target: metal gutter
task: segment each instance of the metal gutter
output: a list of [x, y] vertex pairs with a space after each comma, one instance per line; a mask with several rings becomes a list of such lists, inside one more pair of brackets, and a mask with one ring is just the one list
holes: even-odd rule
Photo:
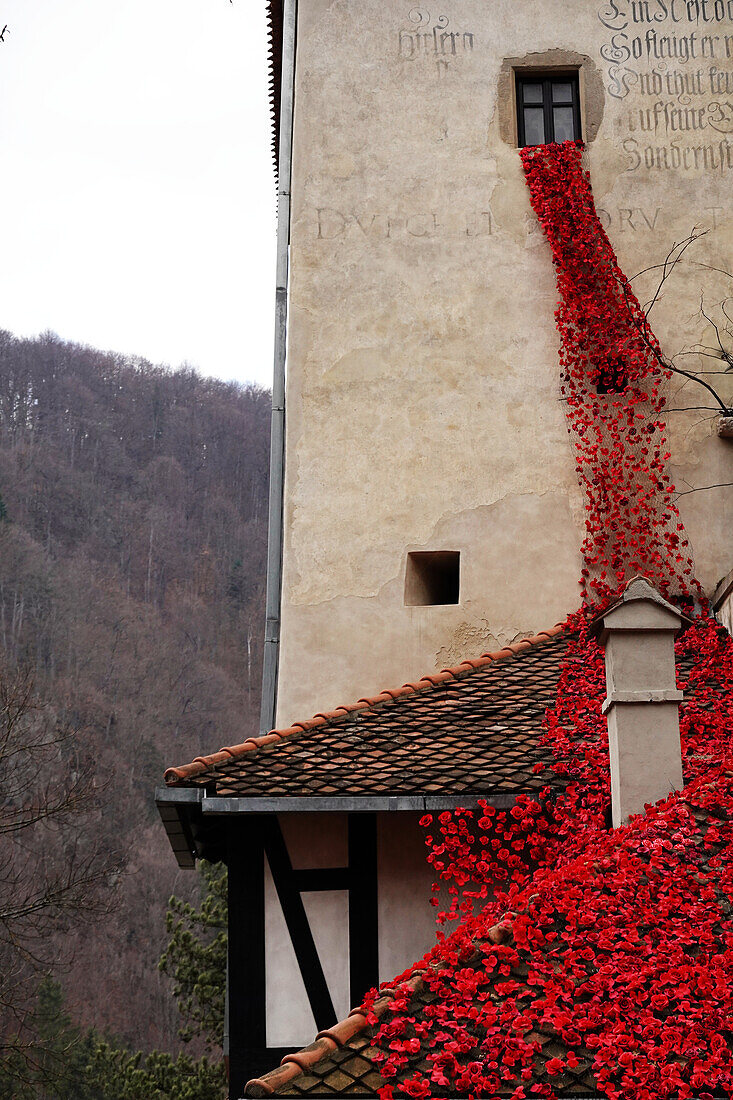
[[340, 796], [241, 797], [204, 796], [201, 803], [202, 813], [221, 815], [228, 814], [310, 812], [329, 812], [366, 813], [379, 811], [396, 812], [425, 812], [476, 807], [480, 798], [498, 808], [511, 808], [515, 803], [517, 795], [504, 793], [493, 797], [477, 795], [463, 798], [459, 795], [437, 796], [410, 795]]
[[156, 801], [162, 816], [164, 807], [195, 807], [204, 815], [215, 815], [306, 812], [372, 812], [379, 811], [426, 812], [475, 807], [480, 800], [497, 808], [512, 808], [521, 792], [499, 792], [492, 794], [477, 794], [469, 796], [453, 795], [360, 795], [253, 797], [208, 795], [204, 788], [159, 788], [156, 792]]
[[278, 165], [278, 204], [274, 362], [272, 397], [266, 610], [260, 726], [261, 733], [267, 733], [275, 724], [281, 605], [285, 423], [285, 388], [291, 195], [292, 137], [294, 99], [295, 51], [297, 0], [285, 0], [283, 12], [283, 42]]
[[436, 812], [460, 808], [475, 808], [480, 800], [498, 809], [511, 809], [522, 792], [498, 792], [468, 796], [454, 795], [358, 795], [255, 797], [225, 797], [209, 794], [204, 787], [158, 787], [155, 793], [156, 804], [178, 863], [181, 868], [193, 868], [200, 857], [216, 862], [225, 859], [227, 830], [225, 819], [240, 818], [244, 815], [310, 813]]

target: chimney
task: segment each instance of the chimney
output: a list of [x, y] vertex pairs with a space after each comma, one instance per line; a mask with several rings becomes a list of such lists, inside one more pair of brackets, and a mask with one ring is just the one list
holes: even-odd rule
[[605, 651], [607, 697], [602, 708], [608, 722], [613, 828], [627, 823], [631, 815], [643, 813], [645, 804], [655, 803], [683, 785], [679, 716], [679, 706], [684, 694], [676, 688], [674, 653], [674, 639], [685, 618], [643, 578], [635, 577], [626, 587], [620, 600], [598, 619], [599, 640]]

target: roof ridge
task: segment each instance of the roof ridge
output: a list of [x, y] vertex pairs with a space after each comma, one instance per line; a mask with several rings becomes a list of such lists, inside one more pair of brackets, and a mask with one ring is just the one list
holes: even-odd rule
[[387, 703], [461, 679], [472, 672], [497, 662], [509, 659], [526, 650], [547, 643], [567, 629], [567, 623], [561, 622], [546, 630], [509, 644], [496, 651], [488, 651], [477, 658], [464, 660], [457, 665], [444, 668], [437, 673], [428, 674], [413, 682], [408, 682], [397, 688], [383, 690], [375, 696], [364, 696], [352, 704], [340, 705], [333, 710], [319, 712], [309, 719], [286, 727], [273, 729], [265, 735], [250, 737], [240, 744], [222, 748], [216, 753], [196, 757], [191, 763], [167, 769], [164, 774], [165, 784], [172, 786], [183, 780], [191, 779], [213, 766], [244, 755], [248, 752], [266, 748], [276, 744], [281, 740], [301, 737], [306, 732], [345, 719], [352, 713]]
[[[370, 1007], [363, 1003], [349, 1012], [348, 1016], [331, 1027], [318, 1032], [314, 1041], [299, 1051], [284, 1056], [279, 1066], [259, 1077], [249, 1080], [245, 1086], [245, 1097], [266, 1097], [272, 1095], [283, 1086], [292, 1082], [294, 1078], [311, 1071], [318, 1063], [351, 1040], [369, 1025], [368, 1013], [380, 1020], [399, 991], [409, 989], [411, 995], [420, 992], [425, 985], [425, 978], [432, 970], [436, 972], [443, 963], [431, 961], [427, 966], [414, 970], [409, 978], [403, 982], [395, 981], [392, 986], [381, 991]], [[505, 944], [513, 938], [512, 921], [518, 914], [508, 911], [486, 934], [485, 938], [496, 944]]]

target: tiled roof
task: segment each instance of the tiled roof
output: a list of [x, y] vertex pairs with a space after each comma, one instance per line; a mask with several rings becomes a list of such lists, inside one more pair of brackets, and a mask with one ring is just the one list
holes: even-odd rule
[[[314, 1042], [302, 1050], [284, 1057], [279, 1067], [246, 1083], [245, 1097], [288, 1096], [375, 1096], [384, 1082], [373, 1060], [376, 1051], [372, 1041], [382, 1020], [389, 1010], [396, 995], [396, 988], [385, 988], [369, 1010], [362, 1005], [352, 1010], [348, 1017], [331, 1028], [318, 1034]], [[408, 980], [398, 987], [411, 993], [410, 1011], [418, 1014], [437, 999], [429, 988], [430, 968], [415, 971]], [[511, 939], [511, 925], [505, 920], [490, 928], [486, 939], [493, 944], [505, 944]], [[367, 1012], [378, 1019], [376, 1025], [368, 1023]]]
[[[366, 1006], [354, 1008], [347, 1018], [328, 1030], [320, 1033], [312, 1044], [294, 1054], [286, 1055], [278, 1068], [248, 1082], [245, 1091], [245, 1097], [288, 1096], [376, 1096], [379, 1088], [385, 1084], [374, 1061], [377, 1050], [372, 1041], [398, 993], [409, 993], [409, 1001], [402, 1011], [414, 1018], [419, 1027], [421, 1017], [439, 998], [434, 988], [441, 980], [431, 966], [413, 973], [408, 981], [383, 990], [370, 1009], [377, 1024], [368, 1023]], [[565, 1082], [547, 1076], [546, 1063], [567, 1053], [553, 1031], [536, 1031], [533, 1037], [539, 1048], [533, 1072], [533, 1084], [549, 1079], [559, 1095], [594, 1094], [594, 1079], [590, 1068], [593, 1058], [581, 1059], [573, 1071], [567, 1070]], [[513, 944], [512, 919], [516, 914], [507, 914], [505, 918], [490, 928], [471, 956], [461, 959], [462, 968], [484, 968], [487, 948], [502, 947]], [[422, 1044], [412, 1055], [399, 1079], [407, 1079], [417, 1070], [425, 1074], [431, 1070]], [[510, 975], [495, 973], [495, 984], [506, 984], [508, 977], [524, 985], [527, 980], [527, 969], [520, 961]], [[507, 1095], [511, 1094], [522, 1080], [507, 1082]], [[477, 1030], [477, 1046], [482, 1037]], [[497, 992], [496, 1000], [506, 995]]]
[[553, 705], [561, 664], [566, 653], [568, 636], [560, 624], [547, 631], [420, 680], [304, 721], [168, 770], [164, 777], [169, 786], [203, 786], [220, 796], [268, 796], [409, 794], [483, 796], [537, 791], [546, 784], [549, 776], [536, 765], [550, 763], [550, 750], [540, 746], [539, 734], [547, 707]]
[[[412, 973], [407, 983], [396, 979], [369, 1009], [364, 1005], [355, 1008], [345, 1020], [323, 1032], [304, 1050], [286, 1056], [279, 1067], [247, 1083], [244, 1096], [351, 1096], [374, 1097], [386, 1081], [380, 1076], [378, 1054], [388, 1054], [377, 1032], [394, 1010], [402, 1020], [412, 1020], [410, 1032], [400, 1031], [401, 1050], [406, 1050], [404, 1039], [416, 1042], [391, 1084], [412, 1079], [416, 1073], [429, 1079], [435, 1034], [426, 1024], [449, 995], [455, 972], [437, 947]], [[562, 970], [565, 952], [574, 950], [573, 940], [563, 939], [563, 902], [554, 902], [556, 884], [552, 863], [539, 871], [526, 909], [520, 914], [510, 913], [466, 943], [460, 953], [455, 980], [465, 984], [466, 973], [474, 972], [487, 1005], [537, 998], [537, 956], [531, 954], [538, 942], [552, 971]], [[571, 1043], [549, 1024], [535, 1021], [522, 1040], [532, 1046], [531, 1083], [559, 1097], [596, 1097], [601, 1095], [594, 1073], [595, 1051], [578, 1036]], [[692, 832], [687, 839], [697, 853], [694, 868], [701, 881], [720, 875], [718, 856], [726, 842], [719, 832], [723, 809], [715, 800], [711, 810], [709, 795], [718, 789], [705, 782], [691, 793], [686, 788], [671, 801], [669, 812], [662, 808], [656, 821], [668, 833], [663, 845], [672, 848], [678, 841], [679, 816], [674, 808], [678, 802], [689, 810]], [[629, 842], [644, 863], [657, 858], [657, 843], [646, 843], [642, 818], [618, 833], [620, 846]], [[574, 884], [584, 879], [584, 860], [592, 873], [598, 871], [596, 849], [580, 852], [571, 864], [561, 868], [556, 882]], [[709, 707], [688, 679], [697, 664], [690, 653], [677, 658], [678, 672], [689, 695], [685, 706]], [[610, 883], [598, 898], [601, 930], [609, 926], [609, 914], [629, 903]], [[529, 654], [565, 653], [567, 639], [556, 633], [543, 645], [526, 647], [521, 658], [506, 665], [519, 670]], [[460, 1019], [475, 1041], [475, 1051], [464, 1055], [468, 1059], [486, 1057], [480, 1013], [475, 1019]], [[716, 891], [722, 930], [730, 926], [731, 916], [725, 890]], [[526, 936], [535, 914], [542, 910], [551, 915], [538, 938]], [[498, 1095], [510, 1097], [518, 1086], [529, 1084], [518, 1077], [504, 1080]], [[708, 678], [721, 699], [728, 685], [717, 680], [713, 672]], [[443, 1085], [437, 1094], [447, 1099], [459, 1095]], [[594, 926], [594, 913], [588, 913], [589, 939]], [[608, 951], [619, 951], [619, 945], [611, 941]], [[523, 928], [515, 941], [515, 927]]]
[[[347, 1018], [326, 1031], [320, 1033], [312, 1044], [297, 1053], [286, 1055], [279, 1067], [247, 1083], [245, 1090], [245, 1097], [264, 1097], [273, 1095], [298, 1096], [375, 1096], [383, 1083], [381, 1076], [372, 1059], [375, 1052], [371, 1044], [375, 1029], [367, 1023], [366, 1010], [359, 1006]], [[381, 1017], [393, 999], [394, 994], [390, 993], [378, 1000], [373, 1007], [375, 1014]]]

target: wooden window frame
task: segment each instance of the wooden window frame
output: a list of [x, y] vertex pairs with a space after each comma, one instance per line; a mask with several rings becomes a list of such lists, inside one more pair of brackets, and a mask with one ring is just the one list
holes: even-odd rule
[[[529, 84], [542, 84], [542, 104], [544, 115], [545, 145], [554, 142], [554, 133], [553, 106], [573, 106], [573, 118], [574, 140], [582, 140], [579, 73], [575, 70], [546, 70], [536, 71], [524, 70], [516, 70], [516, 108], [518, 144], [520, 148], [526, 147], [525, 134], [524, 111], [525, 106], [534, 107], [541, 106], [536, 103], [524, 104], [524, 85]], [[552, 104], [552, 85], [562, 83], [569, 83], [571, 87], [571, 101], [558, 104]]]

